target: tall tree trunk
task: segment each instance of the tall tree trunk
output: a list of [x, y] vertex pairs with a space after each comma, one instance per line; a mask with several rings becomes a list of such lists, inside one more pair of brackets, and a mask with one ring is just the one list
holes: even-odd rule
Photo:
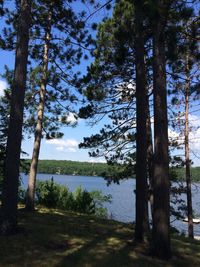
[[137, 119], [136, 148], [136, 216], [135, 237], [136, 241], [140, 242], [144, 240], [145, 233], [149, 230], [148, 215], [148, 210], [147, 187], [147, 142], [146, 127], [147, 109], [146, 86], [146, 74], [144, 58], [145, 54], [144, 43], [144, 39], [143, 32], [144, 34], [143, 23], [143, 1], [134, 0], [135, 8], [135, 23], [136, 33], [135, 46], [136, 68], [136, 115]]
[[15, 65], [14, 78], [12, 88], [11, 104], [10, 119], [9, 123], [7, 145], [6, 149], [5, 170], [5, 174], [3, 186], [2, 211], [1, 232], [8, 234], [16, 231], [17, 224], [17, 214], [18, 192], [19, 178], [20, 156], [21, 148], [22, 132], [23, 120], [24, 100], [26, 84], [27, 64], [28, 54], [29, 32], [30, 25], [31, 21], [31, 0], [21, 0], [20, 14], [18, 19], [17, 40], [15, 60]]
[[[148, 199], [150, 203], [151, 215], [153, 219], [153, 145], [152, 136], [151, 121], [150, 112], [149, 101], [149, 97], [147, 97], [147, 120], [146, 124], [147, 130], [147, 162], [148, 176], [149, 184], [148, 195]], [[147, 94], [148, 96], [148, 91]]]
[[158, 7], [160, 17], [158, 21], [155, 22], [153, 33], [153, 77], [154, 109], [154, 173], [153, 188], [154, 200], [153, 204], [154, 208], [153, 213], [153, 255], [162, 259], [167, 259], [171, 257], [170, 232], [170, 219], [169, 190], [170, 186], [169, 179], [169, 169], [168, 146], [168, 129], [167, 106], [166, 74], [165, 49], [165, 22], [163, 20], [161, 12], [166, 8], [162, 1], [158, 1], [161, 3]]
[[48, 23], [45, 36], [44, 52], [43, 59], [42, 82], [41, 80], [40, 93], [39, 91], [40, 96], [40, 100], [38, 110], [38, 115], [35, 132], [35, 137], [33, 151], [30, 169], [29, 177], [27, 194], [26, 201], [26, 210], [28, 211], [32, 211], [34, 210], [35, 198], [35, 193], [36, 179], [38, 163], [42, 135], [43, 119], [44, 115], [45, 101], [46, 89], [47, 79], [48, 67], [49, 57], [48, 59], [50, 41], [51, 29], [51, 13], [49, 13]]
[[185, 93], [185, 166], [186, 164], [185, 173], [186, 177], [187, 195], [187, 205], [188, 225], [188, 235], [190, 238], [194, 238], [193, 223], [193, 217], [192, 200], [191, 181], [190, 165], [190, 161], [189, 142], [189, 105], [190, 85], [190, 75], [189, 62], [188, 55], [186, 55], [186, 74]]

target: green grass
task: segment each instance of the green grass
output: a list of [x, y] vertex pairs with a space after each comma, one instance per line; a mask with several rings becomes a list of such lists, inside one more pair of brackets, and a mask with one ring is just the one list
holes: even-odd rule
[[192, 242], [185, 238], [181, 237], [173, 237], [172, 243], [173, 249], [173, 258], [166, 263], [152, 258], [147, 255], [147, 245], [137, 246], [132, 242], [133, 238], [133, 226], [125, 224], [67, 212], [60, 212], [60, 211], [40, 209], [39, 211], [29, 214], [26, 213], [22, 210], [19, 211], [19, 224], [21, 231], [14, 236], [0, 237], [0, 266], [5, 267], [11, 267], [35, 266], [40, 267], [44, 266], [71, 267], [88, 267], [92, 266], [97, 267], [123, 267], [127, 266], [134, 267], [159, 267], [163, 266], [170, 267], [200, 267], [200, 241], [194, 241]]

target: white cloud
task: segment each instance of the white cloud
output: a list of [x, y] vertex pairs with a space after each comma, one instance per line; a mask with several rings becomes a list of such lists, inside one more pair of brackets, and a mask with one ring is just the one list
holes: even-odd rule
[[191, 127], [195, 127], [200, 126], [200, 116], [194, 115], [189, 115], [189, 123]]
[[74, 139], [65, 139], [67, 140], [59, 139], [49, 139], [51, 140], [46, 140], [46, 143], [50, 145], [54, 145], [56, 148], [56, 150], [61, 151], [76, 152], [78, 148], [78, 141], [77, 141]]
[[71, 112], [64, 114], [64, 118], [63, 116], [61, 117], [60, 115], [59, 121], [63, 121], [64, 119], [64, 123], [65, 122], [72, 125], [76, 124], [78, 122], [78, 118], [77, 118], [76, 114], [75, 114]]
[[106, 163], [106, 160], [103, 158], [97, 158], [93, 159], [95, 158], [90, 158], [88, 161], [88, 162], [93, 163]]
[[77, 120], [74, 114], [70, 112], [68, 116], [67, 117], [67, 122], [73, 124], [77, 122]]
[[199, 129], [195, 129], [197, 130], [191, 132], [190, 135], [190, 143], [191, 149], [195, 151], [196, 152], [200, 153], [200, 127]]
[[60, 146], [55, 148], [57, 149], [56, 150], [60, 151], [64, 151], [64, 147]]
[[177, 132], [170, 129], [168, 129], [168, 135], [169, 139], [176, 139], [180, 136], [179, 135]]
[[[196, 152], [194, 153], [200, 155], [200, 116], [194, 115], [189, 115], [189, 125], [190, 129], [189, 136], [190, 148], [191, 152]], [[169, 139], [173, 140], [177, 140], [179, 142], [183, 144], [184, 142], [184, 136], [177, 132], [170, 129], [168, 129], [168, 131]]]
[[199, 154], [200, 152], [200, 115], [189, 115], [189, 123], [190, 131], [189, 135], [190, 145], [191, 150], [195, 151], [194, 152]]
[[2, 80], [0, 80], [0, 97], [4, 95], [4, 91], [8, 86], [6, 82]]

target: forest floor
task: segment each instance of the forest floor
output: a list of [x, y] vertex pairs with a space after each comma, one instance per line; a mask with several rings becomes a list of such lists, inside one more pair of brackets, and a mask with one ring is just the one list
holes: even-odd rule
[[78, 266], [83, 267], [129, 267], [159, 267], [163, 266], [168, 267], [200, 267], [200, 241], [190, 241], [186, 238], [173, 235], [172, 240], [173, 257], [170, 261], [164, 262], [148, 256], [147, 244], [136, 246], [133, 241], [133, 225], [127, 224], [95, 218], [88, 216], [77, 214], [52, 210], [42, 209], [33, 213], [26, 213], [21, 209], [19, 212], [19, 232], [12, 236], [4, 237], [0, 236], [0, 267], [23, 267], [27, 266], [34, 267], [50, 266], [65, 267], [74, 267]]

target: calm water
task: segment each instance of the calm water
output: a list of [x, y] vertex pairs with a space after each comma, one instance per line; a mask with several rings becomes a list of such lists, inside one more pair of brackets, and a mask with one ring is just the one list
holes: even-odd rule
[[[106, 205], [108, 211], [109, 217], [115, 220], [126, 222], [133, 222], [135, 218], [135, 196], [134, 192], [135, 186], [135, 179], [130, 179], [122, 180], [119, 185], [113, 183], [107, 187], [106, 181], [102, 177], [85, 176], [80, 176], [60, 175], [42, 174], [38, 174], [37, 179], [42, 180], [48, 180], [53, 176], [55, 182], [67, 186], [72, 192], [79, 186], [88, 191], [97, 190], [101, 190], [105, 194], [112, 194], [112, 203]], [[200, 184], [196, 184], [193, 188], [193, 206], [196, 213], [199, 213], [200, 201], [198, 188]], [[179, 221], [174, 221], [173, 224], [175, 226], [180, 230], [187, 233], [187, 224]], [[24, 188], [27, 188], [28, 177], [26, 175], [22, 175], [22, 184]], [[200, 235], [200, 224], [195, 226], [195, 235]], [[185, 198], [185, 195], [182, 197]]]

